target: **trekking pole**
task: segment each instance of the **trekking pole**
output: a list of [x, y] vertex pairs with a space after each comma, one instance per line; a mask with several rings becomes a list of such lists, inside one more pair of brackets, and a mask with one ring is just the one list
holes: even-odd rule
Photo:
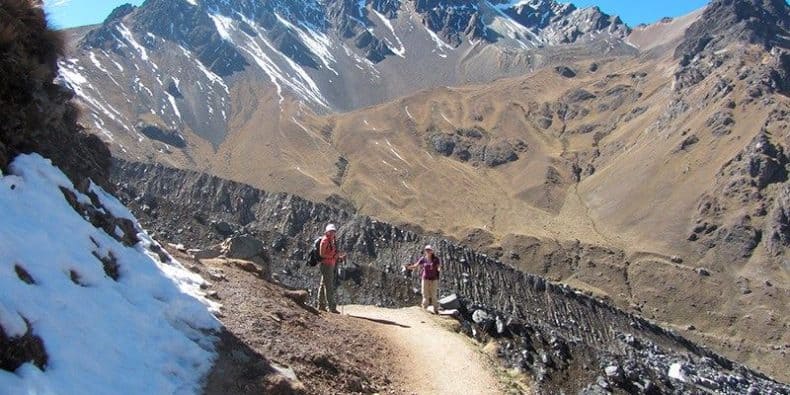
[[[345, 305], [341, 304], [341, 315], [345, 315], [344, 312], [344, 306]], [[338, 265], [338, 266], [346, 264], [345, 263], [345, 258], [340, 261], [340, 265]], [[338, 271], [339, 273], [339, 270]]]
[[[336, 275], [336, 279], [337, 279], [336, 283], [337, 287], [335, 291], [336, 299], [338, 298], [338, 294], [337, 289], [341, 283], [342, 279], [340, 275], [341, 275], [342, 271], [343, 260], [339, 260], [337, 261], [336, 270], [337, 270]], [[341, 316], [344, 315], [344, 304], [340, 304], [340, 312]]]

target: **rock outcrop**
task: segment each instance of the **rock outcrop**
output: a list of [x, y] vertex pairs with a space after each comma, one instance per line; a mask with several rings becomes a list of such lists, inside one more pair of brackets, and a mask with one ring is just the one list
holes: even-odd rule
[[441, 155], [451, 157], [461, 162], [467, 162], [475, 166], [484, 165], [492, 168], [518, 160], [520, 155], [528, 150], [527, 144], [521, 140], [493, 140], [488, 132], [481, 128], [459, 128], [450, 133], [434, 130], [428, 132], [428, 144], [431, 150]]
[[790, 7], [785, 0], [715, 0], [706, 8], [701, 18], [689, 27], [682, 41], [675, 50], [675, 56], [680, 62], [681, 67], [675, 75], [676, 80], [675, 89], [679, 90], [697, 84], [725, 63], [729, 57], [727, 47], [737, 42], [759, 45], [765, 49], [771, 51], [773, 59], [738, 77], [752, 82], [751, 95], [760, 96], [762, 91], [779, 92], [786, 93], [789, 86], [787, 68], [790, 57], [790, 39]]
[[716, 0], [709, 5], [700, 19], [689, 27], [684, 40], [675, 50], [675, 56], [682, 59], [684, 64], [705, 50], [717, 50], [722, 49], [731, 42], [738, 40], [761, 45], [769, 49], [777, 45], [787, 47], [787, 39], [790, 28], [790, 15], [788, 3], [783, 0]]
[[688, 239], [710, 249], [716, 248], [723, 260], [728, 262], [733, 259], [750, 257], [758, 246], [764, 241], [769, 254], [776, 257], [787, 256], [787, 205], [788, 177], [790, 162], [783, 148], [764, 131], [755, 137], [747, 147], [724, 166], [717, 178], [717, 189], [701, 197], [698, 208], [698, 214]]

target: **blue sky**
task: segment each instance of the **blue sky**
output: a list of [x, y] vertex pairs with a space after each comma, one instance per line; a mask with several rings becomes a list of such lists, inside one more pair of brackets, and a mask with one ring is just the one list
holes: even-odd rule
[[120, 5], [128, 3], [136, 5], [142, 4], [143, 0], [54, 0], [44, 0], [45, 8], [54, 27], [59, 28], [65, 28], [95, 24], [103, 21], [110, 13], [115, 8]]
[[[678, 16], [686, 14], [707, 4], [709, 0], [672, 0], [650, 1], [620, 0], [572, 0], [575, 5], [582, 7], [596, 5], [609, 14], [620, 15], [624, 21], [632, 27], [640, 23], [648, 23], [653, 22], [665, 16]], [[45, 0], [45, 6], [54, 25], [59, 28], [65, 28], [98, 23], [104, 20], [116, 6], [126, 3], [140, 5], [143, 0]]]
[[666, 16], [673, 17], [681, 16], [687, 14], [704, 6], [710, 1], [706, 0], [656, 0], [648, 1], [626, 0], [575, 0], [571, 2], [580, 7], [597, 6], [607, 13], [614, 15], [619, 15], [629, 26], [633, 27], [641, 23], [652, 23]]

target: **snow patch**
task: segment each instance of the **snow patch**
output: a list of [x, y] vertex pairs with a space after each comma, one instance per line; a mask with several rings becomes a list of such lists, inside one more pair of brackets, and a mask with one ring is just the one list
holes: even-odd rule
[[165, 92], [166, 95], [175, 115], [180, 119], [182, 119], [182, 117], [177, 105], [175, 98], [168, 92]]
[[155, 70], [159, 69], [150, 59], [145, 48], [140, 44], [136, 40], [130, 30], [121, 22], [117, 27], [117, 29], [121, 34], [124, 39], [134, 48], [136, 49], [139, 54], [141, 59], [145, 61], [150, 63]]
[[335, 74], [339, 76], [339, 74], [331, 65], [331, 63], [336, 63], [333, 53], [333, 45], [332, 41], [328, 36], [309, 26], [303, 25], [304, 29], [298, 27], [276, 13], [275, 15], [279, 22], [296, 33], [302, 42], [314, 55], [318, 56], [324, 66]]
[[406, 49], [402, 42], [396, 33], [394, 28], [389, 19], [384, 15], [380, 13], [373, 8], [371, 10], [385, 25], [389, 30], [397, 42], [398, 46], [397, 50], [387, 39], [390, 48], [396, 55], [402, 58], [405, 58]]
[[[19, 155], [10, 166], [10, 175], [0, 176], [0, 205], [3, 209], [0, 231], [0, 325], [13, 336], [27, 329], [21, 317], [29, 321], [35, 334], [43, 339], [49, 360], [44, 371], [29, 363], [12, 372], [0, 370], [0, 387], [3, 393], [149, 393], [192, 394], [201, 391], [201, 379], [208, 373], [216, 357], [214, 331], [220, 330], [220, 323], [210, 314], [219, 307], [200, 294], [201, 278], [168, 256], [163, 260], [150, 249], [157, 244], [143, 230], [128, 210], [118, 200], [94, 185], [90, 187], [108, 212], [132, 220], [141, 242], [131, 247], [124, 246], [110, 235], [92, 225], [69, 205], [59, 188], [65, 188], [76, 195], [80, 201], [89, 201], [88, 197], [78, 192], [62, 172], [38, 154]], [[114, 282], [104, 271], [94, 252], [101, 256], [114, 256], [119, 266], [120, 278]], [[34, 278], [35, 284], [22, 283], [13, 273], [13, 266], [19, 264]], [[80, 285], [73, 283], [68, 274], [72, 271], [78, 273]]]
[[209, 13], [208, 15], [212, 20], [221, 38], [232, 43], [234, 43], [230, 32], [233, 28], [233, 20], [225, 16], [219, 14], [213, 13]]
[[123, 115], [108, 103], [100, 101], [89, 94], [87, 90], [97, 91], [89, 82], [87, 78], [81, 74], [79, 70], [74, 63], [68, 62], [59, 62], [59, 78], [70, 88], [74, 91], [77, 96], [83, 100], [90, 106], [99, 111], [128, 131], [131, 131], [124, 121], [122, 122]]
[[503, 11], [511, 7], [521, 5], [521, 3], [498, 5], [494, 6], [490, 2], [486, 2], [495, 12], [493, 20], [488, 27], [503, 36], [516, 40], [523, 49], [531, 47], [524, 42], [539, 41], [542, 41], [539, 36], [526, 27], [515, 21]]
[[377, 78], [381, 78], [380, 73], [373, 62], [366, 58], [361, 57], [350, 49], [347, 45], [343, 44], [343, 48], [346, 55], [351, 58], [356, 62], [355, 66], [359, 69], [364, 71], [365, 68], [361, 66], [366, 66], [370, 70], [372, 75]]
[[684, 371], [683, 363], [677, 362], [670, 365], [668, 372], [669, 377], [673, 378], [677, 380], [685, 382], [687, 378], [686, 379], [686, 374]]
[[229, 88], [222, 78], [210, 70], [199, 60], [194, 58], [188, 50], [182, 46], [179, 47], [186, 58], [194, 62], [198, 69], [200, 71], [206, 76], [209, 81], [213, 83], [218, 84], [224, 88], [225, 92], [229, 94]]
[[407, 105], [406, 107], [405, 105], [405, 111], [407, 115], [410, 119], [415, 120], [415, 119], [410, 112]]
[[399, 169], [393, 165], [384, 160], [382, 160], [382, 164], [383, 163], [391, 168], [396, 171], [399, 171]]
[[[237, 47], [248, 54], [253, 60], [269, 77], [271, 82], [274, 84], [281, 103], [284, 101], [283, 90], [284, 85], [303, 98], [316, 103], [324, 107], [329, 107], [316, 83], [304, 69], [287, 56], [279, 51], [265, 39], [265, 35], [252, 20], [247, 23], [259, 32], [256, 38], [252, 38], [247, 35], [243, 35], [245, 42]], [[281, 68], [264, 50], [261, 43], [271, 52], [275, 54], [283, 60], [296, 75], [292, 76]]]
[[434, 32], [428, 27], [424, 25], [422, 25], [425, 30], [429, 35], [430, 37], [434, 42], [437, 48], [441, 51], [445, 50], [446, 49], [451, 50], [455, 49], [450, 45], [448, 44], [443, 40]]
[[391, 152], [399, 159], [404, 162], [407, 163], [408, 163], [399, 153], [387, 138], [385, 141], [389, 147]]

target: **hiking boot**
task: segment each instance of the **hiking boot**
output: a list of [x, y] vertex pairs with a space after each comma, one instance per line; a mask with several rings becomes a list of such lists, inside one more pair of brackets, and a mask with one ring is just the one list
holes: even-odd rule
[[336, 314], [340, 314], [340, 313], [337, 309], [333, 308], [334, 309], [330, 309], [329, 312], [332, 313]]
[[322, 312], [327, 312], [327, 311], [326, 307], [318, 307], [318, 310]]

